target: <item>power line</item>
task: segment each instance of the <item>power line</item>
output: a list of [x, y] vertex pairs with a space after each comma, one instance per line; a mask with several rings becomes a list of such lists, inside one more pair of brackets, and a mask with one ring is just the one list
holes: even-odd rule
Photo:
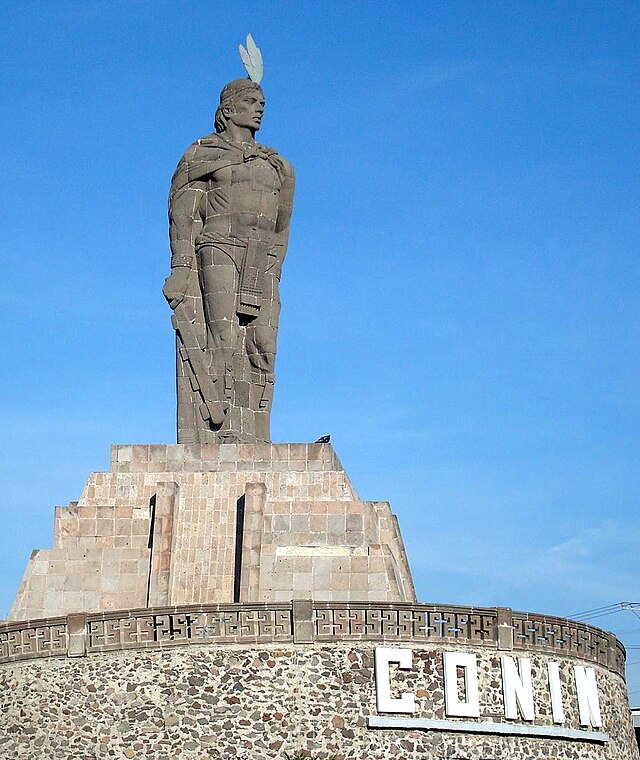
[[615, 609], [619, 608], [622, 603], [613, 604], [591, 609], [577, 613], [572, 614], [567, 617], [574, 618], [578, 618], [582, 619], [583, 617], [590, 616], [594, 614], [607, 614]]
[[624, 610], [632, 611], [630, 612], [640, 619], [640, 614], [636, 611], [640, 609], [640, 602], [620, 602], [573, 614], [568, 617], [585, 621], [595, 620], [615, 613]]

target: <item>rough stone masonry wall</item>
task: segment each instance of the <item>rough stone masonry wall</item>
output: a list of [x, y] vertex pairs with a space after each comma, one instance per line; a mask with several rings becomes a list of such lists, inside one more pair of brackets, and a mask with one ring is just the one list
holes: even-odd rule
[[[284, 760], [286, 751], [306, 750], [321, 759], [335, 752], [340, 760], [544, 760], [638, 760], [623, 678], [605, 667], [596, 666], [604, 730], [612, 737], [607, 745], [570, 740], [366, 728], [366, 717], [376, 714], [373, 660], [374, 642], [308, 645], [274, 644], [199, 646], [161, 650], [108, 652], [79, 658], [55, 658], [24, 661], [0, 666], [0, 759], [59, 760], [115, 758], [198, 759]], [[498, 652], [471, 647], [404, 644], [414, 649], [414, 671], [394, 673], [394, 689], [417, 693], [417, 717], [444, 718], [441, 651], [455, 649], [478, 654], [482, 718], [503, 721]], [[549, 658], [560, 663], [562, 681], [569, 684], [576, 659], [531, 653], [534, 684], [540, 684]], [[537, 723], [552, 724], [547, 690], [536, 685]], [[579, 728], [576, 701], [566, 700], [567, 727]]]

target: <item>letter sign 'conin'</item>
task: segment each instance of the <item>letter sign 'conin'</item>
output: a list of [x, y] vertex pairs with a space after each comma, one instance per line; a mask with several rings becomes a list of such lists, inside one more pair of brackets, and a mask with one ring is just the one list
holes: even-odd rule
[[583, 726], [601, 727], [602, 723], [600, 710], [595, 671], [593, 667], [574, 666], [575, 677], [579, 709], [580, 723]]
[[555, 662], [548, 662], [548, 675], [550, 696], [552, 711], [553, 722], [557, 724], [562, 724], [565, 720], [565, 715], [562, 696], [560, 675], [559, 664]]
[[513, 657], [503, 656], [501, 660], [505, 714], [506, 719], [518, 720], [519, 712], [524, 720], [533, 721], [535, 717], [531, 671], [531, 661], [527, 658], [519, 658], [519, 670]]
[[[445, 707], [447, 716], [479, 717], [480, 713], [477, 665], [477, 658], [474, 654], [459, 652], [445, 652], [443, 656], [445, 689]], [[458, 689], [458, 668], [462, 669], [464, 676], [464, 700], [460, 699]]]
[[412, 670], [412, 650], [404, 648], [394, 648], [376, 647], [375, 652], [375, 673], [377, 708], [379, 713], [398, 713], [413, 714], [415, 710], [415, 698], [413, 694], [405, 693], [399, 698], [391, 698], [389, 663], [397, 663], [402, 670]]

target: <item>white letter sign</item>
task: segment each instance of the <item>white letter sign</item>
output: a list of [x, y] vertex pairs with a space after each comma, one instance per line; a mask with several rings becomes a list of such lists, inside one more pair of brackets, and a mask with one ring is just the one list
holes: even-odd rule
[[575, 677], [578, 700], [580, 723], [583, 726], [601, 727], [602, 723], [600, 709], [595, 670], [591, 667], [574, 666]]
[[[447, 715], [456, 716], [479, 717], [479, 694], [477, 664], [477, 658], [474, 654], [458, 652], [445, 652], [443, 655], [445, 695], [445, 709]], [[458, 667], [464, 670], [464, 702], [460, 699], [458, 691]]]
[[415, 712], [415, 698], [413, 694], [405, 693], [399, 698], [391, 698], [389, 663], [397, 663], [400, 669], [411, 670], [412, 666], [412, 649], [398, 648], [375, 647], [375, 675], [377, 710], [382, 713], [402, 713], [411, 714]]
[[514, 658], [502, 655], [501, 659], [505, 717], [509, 719], [518, 719], [520, 712], [524, 720], [533, 721], [535, 716], [534, 711], [533, 692], [531, 672], [531, 661], [527, 658], [519, 658], [519, 671]]
[[548, 676], [553, 722], [559, 724], [564, 723], [565, 719], [565, 714], [563, 704], [559, 667], [558, 663], [554, 662], [548, 662]]

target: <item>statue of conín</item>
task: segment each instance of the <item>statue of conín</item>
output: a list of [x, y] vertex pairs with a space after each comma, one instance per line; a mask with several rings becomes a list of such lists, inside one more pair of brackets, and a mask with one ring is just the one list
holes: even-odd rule
[[294, 174], [291, 164], [276, 151], [255, 141], [255, 134], [261, 125], [265, 101], [261, 86], [262, 56], [249, 34], [246, 48], [240, 45], [240, 53], [250, 78], [233, 80], [223, 88], [215, 117], [215, 131], [192, 144], [182, 157], [173, 176], [169, 198], [169, 218], [172, 270], [162, 290], [173, 311], [172, 322], [176, 332], [177, 360], [178, 443], [258, 442], [270, 440], [270, 416], [274, 383], [274, 368], [280, 307], [279, 282], [288, 241], [294, 189]]

